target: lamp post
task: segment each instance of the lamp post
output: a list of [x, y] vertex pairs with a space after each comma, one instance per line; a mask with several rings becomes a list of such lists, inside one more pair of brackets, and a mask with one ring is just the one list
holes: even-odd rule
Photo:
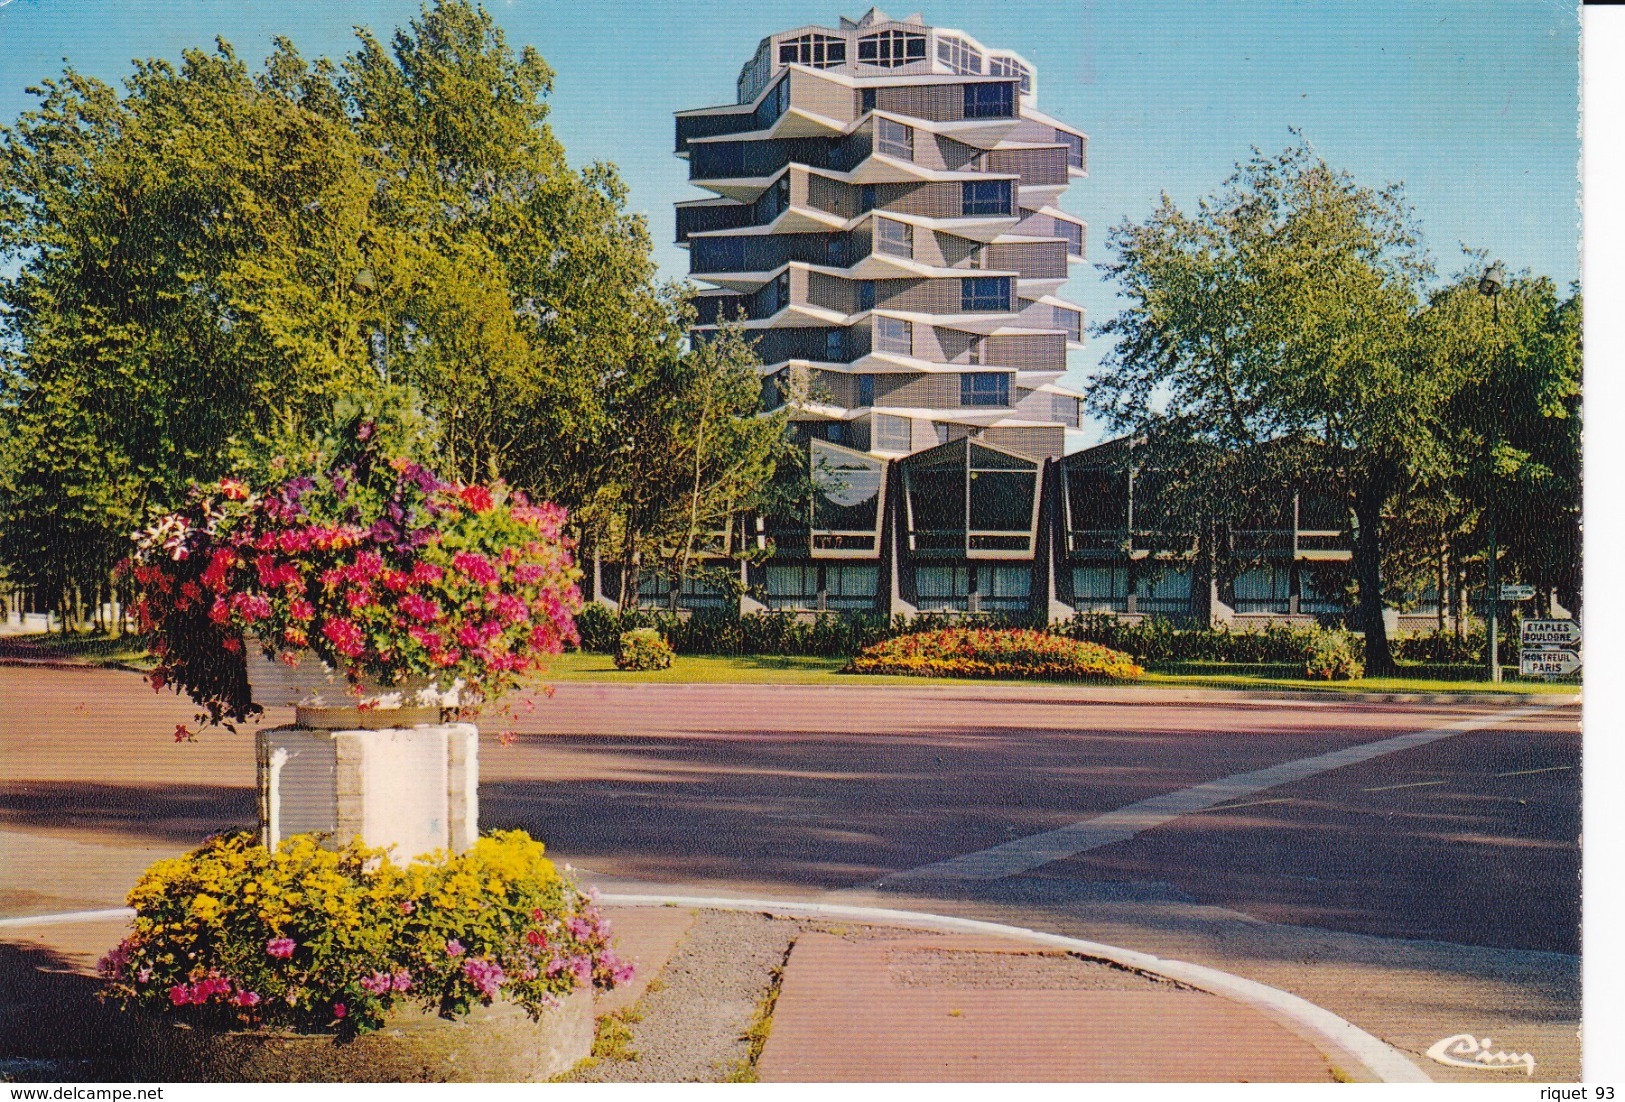
[[[1499, 391], [1492, 376], [1491, 410], [1491, 425], [1488, 479], [1491, 499], [1486, 501], [1486, 512], [1488, 523], [1488, 547], [1487, 580], [1488, 613], [1487, 636], [1491, 683], [1499, 683], [1502, 679], [1499, 657], [1499, 632], [1498, 615], [1500, 603], [1497, 562], [1498, 556], [1495, 505], [1493, 500], [1495, 451], [1498, 444], [1499, 428]], [[1485, 270], [1478, 283], [1478, 292], [1491, 300], [1495, 325], [1499, 325], [1499, 297], [1503, 291], [1505, 276], [1503, 264], [1498, 261]]]

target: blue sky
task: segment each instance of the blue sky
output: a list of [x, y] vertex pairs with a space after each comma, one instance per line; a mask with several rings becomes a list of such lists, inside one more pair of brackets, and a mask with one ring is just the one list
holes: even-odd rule
[[[919, 9], [931, 24], [961, 28], [991, 46], [1016, 49], [1038, 68], [1040, 108], [1089, 132], [1091, 178], [1075, 183], [1062, 204], [1089, 222], [1091, 259], [1104, 260], [1107, 230], [1124, 219], [1144, 219], [1164, 190], [1184, 206], [1215, 190], [1250, 147], [1280, 150], [1297, 127], [1330, 162], [1369, 184], [1403, 181], [1443, 273], [1457, 268], [1463, 243], [1567, 285], [1579, 276], [1579, 5], [1551, 0], [1005, 0], [918, 0], [886, 8], [897, 17]], [[514, 44], [534, 44], [558, 73], [551, 120], [574, 162], [613, 160], [630, 184], [632, 206], [648, 215], [664, 273], [683, 275], [686, 254], [672, 245], [673, 201], [691, 197], [683, 163], [672, 156], [672, 111], [732, 101], [735, 76], [762, 36], [788, 27], [860, 16], [864, 7], [806, 0], [496, 0], [486, 3]], [[413, 0], [0, 0], [0, 121], [8, 122], [33, 102], [22, 89], [63, 69], [63, 61], [104, 80], [120, 80], [135, 57], [170, 57], [223, 36], [257, 66], [274, 34], [286, 34], [309, 56], [348, 52], [355, 23], [385, 35], [419, 10]], [[1077, 269], [1065, 292], [1099, 322], [1114, 311], [1113, 291], [1093, 266]], [[1073, 353], [1074, 382], [1083, 380], [1107, 349], [1097, 337], [1086, 352]]]

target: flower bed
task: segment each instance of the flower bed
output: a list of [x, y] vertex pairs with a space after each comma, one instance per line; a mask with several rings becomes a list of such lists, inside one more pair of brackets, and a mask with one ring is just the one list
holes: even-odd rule
[[844, 668], [846, 672], [943, 676], [1069, 680], [1116, 680], [1137, 678], [1145, 672], [1128, 655], [1096, 644], [1074, 640], [1047, 632], [1021, 629], [996, 630], [948, 629], [899, 636], [867, 647]]
[[631, 979], [631, 966], [620, 961], [609, 944], [610, 926], [592, 903], [544, 857], [542, 845], [518, 830], [483, 836], [464, 854], [401, 866], [388, 861], [383, 851], [354, 844], [336, 852], [320, 848], [314, 836], [295, 836], [271, 853], [244, 833], [220, 837], [184, 857], [159, 862], [147, 870], [128, 898], [136, 913], [132, 933], [99, 965], [111, 997], [178, 1022], [216, 1030], [271, 1028], [353, 1035], [377, 1029], [391, 1009], [409, 1006], [456, 1018], [501, 996], [536, 1016], [578, 990], [608, 989]]
[[245, 644], [288, 659], [307, 649], [350, 682], [388, 686], [426, 677], [445, 687], [458, 685], [473, 704], [494, 699], [577, 638], [572, 616], [582, 604], [562, 510], [497, 486], [451, 484], [405, 458], [391, 460], [373, 447], [371, 424], [358, 422], [329, 469], [315, 476], [292, 478], [260, 494], [231, 478], [195, 491], [186, 509], [162, 517], [140, 534], [129, 568], [141, 591], [135, 610], [159, 664], [150, 677], [155, 689], [171, 683], [198, 703], [211, 723], [242, 719], [257, 711], [244, 671]]

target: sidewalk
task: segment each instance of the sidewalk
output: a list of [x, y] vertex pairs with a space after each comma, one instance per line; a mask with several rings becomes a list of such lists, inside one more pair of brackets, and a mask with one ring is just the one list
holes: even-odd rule
[[[665, 906], [608, 906], [622, 953], [640, 965], [633, 985], [600, 998], [598, 1014], [620, 1013], [632, 1022], [632, 1047], [647, 1058], [595, 1069], [594, 1079], [741, 1078], [775, 1081], [1324, 1081], [1361, 1075], [1256, 1009], [1155, 976], [1008, 939], [809, 918], [793, 919]], [[0, 837], [8, 871], [9, 924], [0, 928], [0, 1080], [89, 1080], [117, 1074], [123, 1034], [119, 1012], [96, 999], [95, 962], [127, 928], [122, 917], [29, 924], [18, 917], [116, 907], [138, 864], [161, 853], [133, 854], [126, 846], [11, 834]], [[661, 1053], [673, 1047], [686, 1050], [678, 1064]]]

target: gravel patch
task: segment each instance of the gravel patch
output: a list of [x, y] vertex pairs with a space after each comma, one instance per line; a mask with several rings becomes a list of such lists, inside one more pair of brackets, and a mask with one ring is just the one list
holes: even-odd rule
[[773, 970], [780, 967], [801, 925], [756, 914], [700, 911], [685, 938], [659, 976], [660, 988], [646, 993], [635, 1006], [642, 1019], [632, 1024], [629, 1048], [637, 1053], [637, 1059], [604, 1060], [564, 1077], [570, 1082], [715, 1082], [723, 1079], [749, 1057], [750, 1044], [745, 1035], [771, 986]]

